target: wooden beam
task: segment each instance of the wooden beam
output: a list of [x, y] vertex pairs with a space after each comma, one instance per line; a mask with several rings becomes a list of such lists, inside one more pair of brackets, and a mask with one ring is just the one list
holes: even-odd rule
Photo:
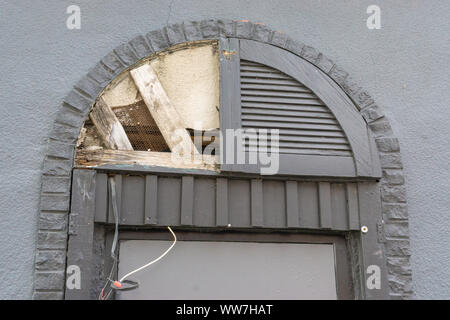
[[71, 211], [70, 216], [67, 258], [67, 267], [68, 275], [78, 271], [80, 276], [80, 287], [66, 286], [65, 299], [72, 300], [89, 299], [92, 287], [91, 275], [94, 270], [92, 269], [93, 261], [94, 232], [95, 193], [96, 189], [96, 170], [74, 170], [73, 175], [73, 186], [71, 201]]
[[182, 119], [172, 104], [153, 69], [148, 63], [137, 68], [129, 71], [147, 107], [154, 119], [171, 151], [182, 157], [190, 157], [192, 154], [197, 155], [198, 153], [191, 140], [190, 136], [185, 127]]
[[172, 153], [168, 152], [127, 151], [125, 150], [94, 150], [90, 151], [86, 150], [78, 150], [76, 157], [76, 167], [98, 167], [104, 165], [136, 165], [149, 166], [166, 167], [186, 169], [198, 169], [218, 171], [217, 164], [218, 162], [215, 156], [207, 155], [201, 155], [195, 159], [203, 159], [200, 161], [195, 162], [182, 157], [178, 157]]
[[94, 124], [107, 147], [111, 149], [126, 150], [134, 150], [121, 124], [114, 113], [111, 109], [101, 97], [94, 106], [90, 114], [90, 118]]

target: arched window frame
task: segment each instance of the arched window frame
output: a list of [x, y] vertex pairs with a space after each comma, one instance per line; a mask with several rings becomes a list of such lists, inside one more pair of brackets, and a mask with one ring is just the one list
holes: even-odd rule
[[[332, 112], [345, 133], [353, 151], [353, 160], [349, 157], [313, 155], [295, 155], [281, 154], [279, 174], [313, 176], [381, 178], [381, 170], [374, 140], [366, 123], [351, 100], [333, 80], [319, 69], [307, 61], [287, 51], [272, 45], [246, 39], [227, 38], [220, 41], [221, 99], [221, 124], [222, 136], [226, 139], [225, 129], [241, 129], [241, 94], [239, 66], [241, 60], [256, 62], [276, 69], [300, 82], [316, 94]], [[228, 171], [255, 172], [260, 171], [253, 165], [231, 164], [223, 164], [222, 169]], [[227, 152], [224, 147], [222, 152]], [[276, 110], [272, 115], [276, 116]], [[227, 144], [225, 139], [223, 146]]]
[[[68, 234], [75, 231], [67, 227], [70, 204], [70, 189], [69, 185], [72, 173], [75, 142], [85, 119], [96, 98], [114, 77], [146, 56], [165, 49], [172, 45], [188, 41], [234, 37], [241, 39], [248, 39], [274, 45], [289, 51], [317, 66], [342, 88], [357, 106], [362, 116], [370, 125], [371, 132], [377, 137], [377, 146], [383, 170], [393, 170], [402, 171], [402, 162], [398, 148], [390, 147], [383, 143], [396, 141], [391, 128], [380, 107], [376, 105], [368, 93], [364, 90], [343, 70], [324, 55], [313, 48], [291, 39], [283, 33], [271, 30], [260, 24], [255, 24], [245, 21], [206, 20], [170, 25], [160, 30], [151, 31], [145, 36], [137, 36], [129, 42], [121, 45], [108, 54], [83, 77], [66, 97], [57, 113], [54, 126], [49, 138], [49, 146], [44, 160], [40, 204], [40, 222], [38, 230], [34, 292], [33, 299], [60, 299], [64, 297], [65, 263], [59, 257], [65, 255], [45, 255], [48, 250], [65, 253]], [[393, 224], [377, 220], [381, 212], [379, 200], [377, 205], [362, 215], [366, 218], [372, 217], [374, 229], [378, 232], [365, 238], [366, 242], [373, 245], [377, 242], [385, 243], [391, 256], [400, 257], [409, 265], [408, 245], [405, 246], [395, 239], [385, 237], [407, 234], [407, 218]], [[399, 274], [397, 266], [388, 266], [390, 287], [389, 292], [391, 297], [400, 298], [407, 298], [413, 295], [411, 288], [411, 275]], [[380, 184], [375, 190], [363, 190], [363, 194], [376, 193], [375, 198], [380, 198], [379, 188], [383, 195], [383, 213], [399, 210], [406, 210], [406, 201], [402, 198], [399, 204], [391, 203], [388, 198], [392, 191], [404, 189], [403, 183], [392, 186], [388, 179], [381, 179]], [[369, 291], [357, 295], [366, 298], [387, 298], [387, 292], [376, 290]], [[121, 170], [132, 172], [142, 172], [148, 169], [141, 166], [122, 166]], [[362, 255], [374, 258], [375, 250], [364, 249]], [[366, 276], [363, 269], [356, 277], [361, 278], [363, 284]], [[360, 264], [358, 257], [352, 264]], [[399, 251], [395, 248], [400, 245], [404, 248]], [[387, 233], [386, 226], [392, 226]], [[118, 170], [117, 166], [108, 168]], [[361, 293], [365, 288], [358, 288]], [[45, 258], [45, 264], [40, 263]]]

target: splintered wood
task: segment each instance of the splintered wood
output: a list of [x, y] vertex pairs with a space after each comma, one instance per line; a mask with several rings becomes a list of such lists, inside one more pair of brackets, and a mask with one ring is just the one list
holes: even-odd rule
[[126, 150], [134, 150], [122, 126], [113, 112], [110, 107], [106, 104], [102, 98], [100, 98], [93, 108], [90, 114], [90, 117], [107, 147], [111, 149]]
[[[210, 144], [218, 145], [219, 141], [216, 137], [209, 137], [208, 133], [216, 132], [219, 128], [219, 79], [218, 46], [217, 41], [190, 44], [185, 47], [160, 53], [133, 69], [120, 74], [99, 97], [87, 120], [77, 143], [76, 165], [80, 167], [99, 167], [103, 165], [136, 165], [211, 170], [217, 170], [216, 156], [202, 156], [200, 152]], [[201, 143], [197, 150], [193, 142]], [[202, 136], [197, 135], [202, 131]]]
[[132, 151], [120, 150], [91, 150], [93, 151], [78, 150], [76, 157], [76, 161], [77, 165], [85, 167], [98, 167], [106, 165], [136, 165], [160, 167], [178, 168], [183, 169], [198, 169], [218, 171], [216, 164], [218, 161], [215, 156], [198, 155], [197, 160], [188, 160], [184, 158], [177, 157], [171, 153], [161, 152]]

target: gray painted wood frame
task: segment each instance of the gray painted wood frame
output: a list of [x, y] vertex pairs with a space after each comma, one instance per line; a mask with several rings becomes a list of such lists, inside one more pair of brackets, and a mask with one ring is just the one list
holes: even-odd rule
[[[387, 274], [379, 232], [360, 233], [361, 226], [365, 226], [371, 230], [378, 230], [381, 217], [378, 182], [326, 181], [315, 181], [300, 179], [278, 179], [231, 176], [186, 175], [182, 173], [124, 174], [91, 170], [76, 170], [74, 173], [71, 228], [68, 247], [68, 265], [77, 264], [85, 275], [81, 282], [83, 290], [66, 290], [66, 299], [96, 298], [99, 282], [98, 275], [90, 275], [93, 269], [100, 270], [103, 277], [112, 265], [109, 253], [112, 239], [111, 234], [114, 224], [108, 176], [114, 175], [116, 184], [116, 197], [119, 213], [119, 223], [121, 230], [133, 229], [132, 233], [157, 230], [168, 225], [183, 230], [201, 231], [199, 235], [211, 234], [211, 240], [216, 232], [264, 232], [258, 237], [270, 242], [272, 232], [285, 232], [299, 236], [303, 233], [338, 234], [349, 239], [346, 250], [340, 250], [336, 257], [340, 263], [346, 263], [351, 255], [353, 280], [346, 278], [354, 289], [355, 298], [382, 299], [387, 297], [387, 290], [385, 285], [378, 290], [369, 290], [365, 282], [369, 266], [378, 266], [381, 272], [380, 282], [387, 283]], [[93, 243], [94, 234], [99, 235], [105, 249], [96, 252]], [[79, 220], [76, 211], [80, 211], [84, 218]], [[94, 223], [99, 231], [94, 231]]]
[[234, 38], [221, 38], [219, 42], [219, 61], [220, 83], [220, 128], [222, 136], [220, 143], [221, 169], [228, 171], [235, 171], [237, 166], [234, 162], [234, 157], [237, 149], [235, 143], [227, 135], [226, 129], [238, 129], [241, 127], [240, 120], [240, 95], [235, 93], [240, 91], [239, 59], [239, 40]]
[[[385, 299], [388, 295], [388, 287], [380, 284], [386, 283], [388, 278], [387, 274], [385, 253], [383, 247], [385, 241], [382, 228], [382, 220], [380, 194], [379, 185], [368, 182], [358, 182], [358, 201], [360, 204], [360, 210], [364, 210], [360, 214], [360, 221], [361, 225], [367, 228], [367, 232], [359, 233], [360, 237], [361, 252], [359, 255], [362, 260], [361, 262], [364, 267], [365, 280], [364, 287], [364, 299]], [[374, 268], [378, 269], [375, 272], [379, 272], [380, 285], [379, 288], [375, 288], [368, 284], [374, 277], [370, 277], [374, 272]]]
[[[73, 184], [72, 201], [69, 225], [69, 233], [67, 257], [67, 262], [68, 278], [65, 290], [65, 298], [71, 300], [78, 300], [90, 298], [91, 286], [91, 278], [94, 247], [94, 216], [96, 204], [95, 198], [96, 194], [96, 171], [92, 170], [75, 170], [73, 174]], [[77, 283], [77, 276], [79, 276], [79, 283]]]
[[[120, 226], [176, 226], [224, 228], [304, 229], [338, 231], [358, 231], [360, 227], [360, 210], [357, 182], [287, 180], [263, 178], [216, 176], [202, 176], [184, 175], [180, 173], [171, 175], [159, 174], [115, 174]], [[96, 180], [95, 222], [109, 225], [114, 222], [110, 197], [106, 195], [108, 188], [107, 173], [97, 173]]]

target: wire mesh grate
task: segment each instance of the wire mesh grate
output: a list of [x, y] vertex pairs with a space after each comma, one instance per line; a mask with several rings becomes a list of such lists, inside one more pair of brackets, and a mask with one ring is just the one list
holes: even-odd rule
[[142, 100], [133, 104], [125, 106], [115, 107], [113, 110], [124, 129], [134, 150], [162, 152], [171, 152], [165, 141], [158, 127], [143, 101]]

